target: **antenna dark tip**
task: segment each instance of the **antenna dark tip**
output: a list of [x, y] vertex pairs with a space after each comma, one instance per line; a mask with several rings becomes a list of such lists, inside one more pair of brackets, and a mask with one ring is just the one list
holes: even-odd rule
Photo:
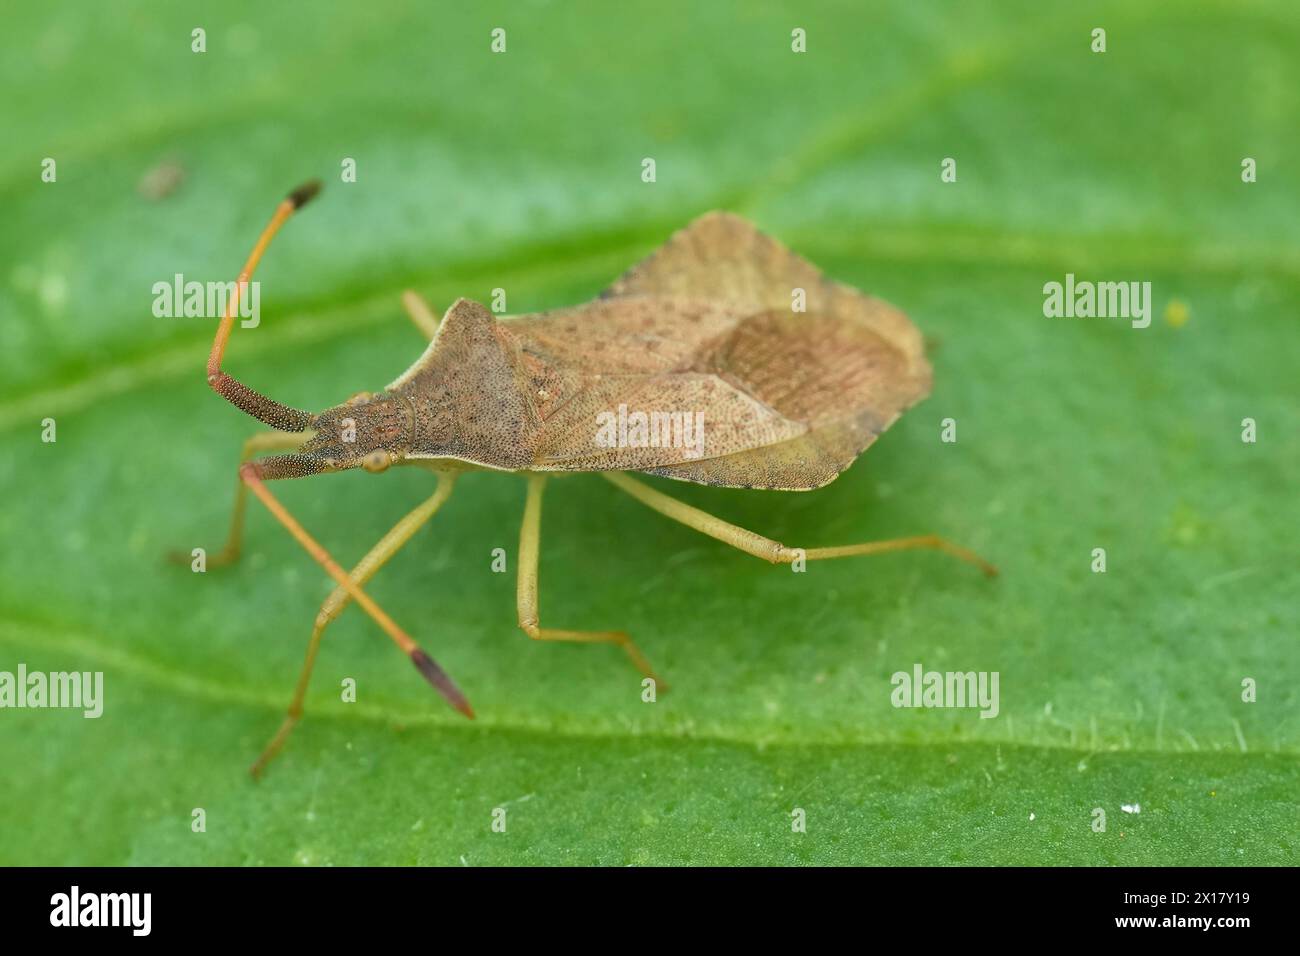
[[295, 210], [300, 209], [320, 192], [323, 185], [320, 180], [314, 179], [301, 185], [288, 194], [287, 198]]
[[434, 688], [438, 690], [454, 708], [470, 719], [474, 719], [474, 713], [466, 697], [436, 662], [418, 647], [412, 649], [409, 655], [416, 668]]

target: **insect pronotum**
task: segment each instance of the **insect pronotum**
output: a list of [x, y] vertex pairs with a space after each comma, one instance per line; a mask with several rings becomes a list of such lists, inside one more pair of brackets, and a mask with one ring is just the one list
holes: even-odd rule
[[[241, 293], [274, 235], [321, 187], [314, 181], [293, 191], [279, 206], [252, 250], [217, 329], [207, 366], [208, 383], [219, 395], [275, 430], [254, 435], [244, 445], [229, 538], [208, 566], [229, 563], [240, 554], [246, 493], [251, 491], [337, 584], [318, 614], [287, 717], [250, 770], [256, 776], [281, 748], [297, 721], [324, 630], [351, 600], [361, 606], [455, 709], [472, 718], [470, 703], [454, 682], [362, 589], [367, 582], [446, 502], [461, 471], [485, 470], [525, 474], [527, 491], [518, 555], [517, 608], [519, 626], [531, 639], [613, 644], [621, 647], [639, 671], [663, 685], [636, 644], [624, 632], [543, 628], [538, 610], [538, 559], [542, 494], [549, 473], [594, 471], [653, 510], [759, 558], [784, 563], [925, 548], [941, 550], [996, 575], [993, 565], [935, 534], [825, 548], [795, 549], [729, 523], [628, 476], [631, 471], [723, 487], [808, 491], [829, 483], [910, 406], [928, 394], [931, 377], [920, 334], [900, 310], [834, 281], [737, 216], [713, 211], [697, 219], [586, 305], [500, 320], [480, 304], [459, 298], [439, 321], [413, 291], [402, 295], [406, 312], [430, 342], [417, 361], [380, 392], [358, 394], [317, 414], [282, 405], [244, 385], [221, 368]], [[433, 494], [390, 529], [348, 574], [271, 493], [265, 482], [356, 468], [378, 473], [394, 465], [426, 467], [437, 478]], [[670, 431], [647, 438], [646, 422], [658, 422]], [[805, 311], [790, 308], [796, 291], [803, 294]]]

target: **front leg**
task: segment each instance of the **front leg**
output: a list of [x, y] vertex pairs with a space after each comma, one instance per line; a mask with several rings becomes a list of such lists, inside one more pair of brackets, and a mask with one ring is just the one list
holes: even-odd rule
[[[221, 550], [207, 560], [208, 568], [213, 569], [234, 563], [241, 555], [246, 505], [247, 485], [241, 480], [236, 480], [236, 490], [227, 539]], [[272, 431], [256, 433], [244, 442], [239, 461], [240, 465], [251, 460], [264, 451], [287, 451], [296, 450], [308, 440], [308, 434]], [[186, 565], [190, 564], [192, 557], [189, 552], [177, 551], [169, 554], [168, 559], [174, 563]]]
[[[279, 729], [250, 769], [252, 776], [258, 777], [270, 761], [281, 749], [301, 717], [306, 693], [324, 632], [328, 625], [339, 616], [352, 599], [351, 593], [342, 585], [337, 585], [322, 605], [316, 617], [305, 658], [288, 712]], [[437, 488], [432, 496], [401, 519], [361, 560], [351, 571], [350, 577], [357, 587], [363, 587], [411, 538], [443, 505], [452, 492], [454, 473], [439, 473]]]

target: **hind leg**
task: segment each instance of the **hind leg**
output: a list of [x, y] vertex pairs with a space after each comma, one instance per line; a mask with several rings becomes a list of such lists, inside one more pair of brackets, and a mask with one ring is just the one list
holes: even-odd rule
[[678, 500], [622, 473], [608, 472], [602, 476], [642, 503], [664, 515], [745, 552], [773, 563], [792, 563], [800, 558], [813, 560], [876, 554], [915, 549], [939, 550], [976, 566], [989, 576], [998, 574], [997, 568], [972, 552], [936, 535], [926, 535], [814, 549], [789, 548], [781, 543], [740, 527]]

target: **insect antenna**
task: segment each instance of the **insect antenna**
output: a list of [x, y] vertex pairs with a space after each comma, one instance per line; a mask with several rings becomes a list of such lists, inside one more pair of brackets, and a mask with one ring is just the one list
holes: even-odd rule
[[310, 413], [278, 403], [249, 388], [222, 370], [221, 365], [226, 345], [232, 330], [240, 299], [258, 263], [272, 239], [287, 220], [321, 190], [320, 180], [314, 180], [297, 187], [278, 205], [270, 221], [261, 234], [238, 277], [234, 294], [230, 297], [215, 336], [207, 365], [207, 380], [214, 391], [249, 415], [277, 429], [293, 432], [302, 431], [310, 425], [314, 416]]

